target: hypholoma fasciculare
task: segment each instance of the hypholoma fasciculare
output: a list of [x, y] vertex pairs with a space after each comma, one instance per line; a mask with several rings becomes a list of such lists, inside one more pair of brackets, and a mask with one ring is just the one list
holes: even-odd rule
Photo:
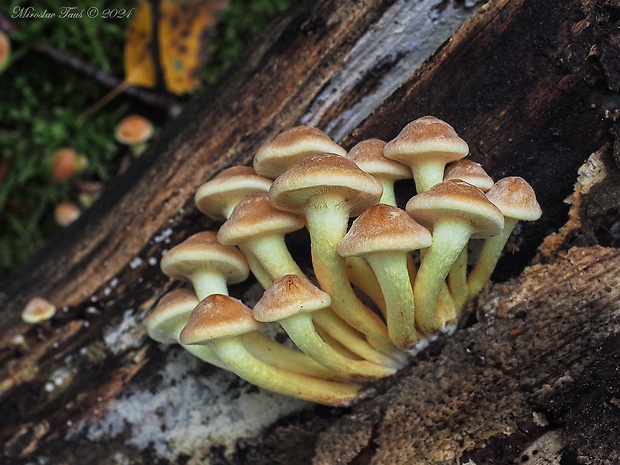
[[[162, 271], [172, 278], [192, 282], [195, 291], [184, 290], [181, 308], [165, 309], [173, 299], [164, 298], [146, 324], [152, 338], [162, 342], [181, 344], [200, 358], [227, 369], [262, 388], [328, 405], [347, 406], [362, 396], [361, 381], [390, 375], [406, 364], [408, 356], [422, 348], [439, 333], [454, 329], [465, 300], [474, 296], [484, 287], [517, 221], [539, 219], [541, 212], [532, 189], [522, 178], [509, 177], [494, 183], [481, 166], [465, 158], [469, 147], [447, 123], [429, 115], [409, 123], [395, 139], [386, 143], [376, 138], [356, 144], [349, 154], [319, 129], [301, 126], [283, 132], [257, 152], [253, 167], [231, 167], [198, 188], [195, 199], [200, 211], [224, 223], [219, 231], [207, 231], [191, 237], [173, 249], [162, 260]], [[301, 270], [288, 248], [285, 234], [305, 227], [309, 231], [312, 268]], [[228, 293], [228, 284], [241, 282], [251, 273], [266, 290], [253, 310]], [[261, 333], [261, 326], [279, 323], [301, 351], [292, 350]], [[406, 175], [416, 183], [407, 205], [397, 206], [392, 185]], [[467, 244], [474, 238], [484, 238], [484, 244], [473, 270], [467, 271]]]

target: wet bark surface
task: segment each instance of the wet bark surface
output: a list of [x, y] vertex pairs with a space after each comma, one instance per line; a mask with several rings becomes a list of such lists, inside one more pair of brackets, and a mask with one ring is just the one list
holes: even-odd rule
[[[522, 228], [496, 272], [495, 280], [511, 280], [489, 289], [468, 307], [468, 316], [454, 337], [439, 341], [396, 376], [376, 383], [374, 397], [346, 410], [296, 405], [259, 431], [228, 443], [206, 440], [195, 451], [172, 454], [175, 463], [449, 463], [508, 463], [535, 459], [535, 454], [554, 454], [559, 463], [617, 463], [619, 417], [618, 336], [620, 310], [618, 288], [618, 171], [617, 126], [620, 78], [618, 27], [620, 9], [611, 1], [560, 0], [552, 9], [537, 1], [492, 1], [468, 22], [421, 67], [400, 75], [401, 85], [341, 143], [347, 148], [366, 137], [392, 138], [410, 120], [429, 113], [450, 122], [471, 147], [471, 158], [481, 163], [494, 178], [518, 174], [533, 184], [544, 212], [542, 220]], [[257, 148], [283, 129], [303, 121], [347, 62], [348, 54], [368, 31], [378, 27], [399, 2], [324, 2], [303, 6], [281, 21], [226, 81], [191, 104], [163, 133], [136, 166], [90, 212], [0, 290], [3, 324], [0, 328], [0, 437], [7, 463], [45, 462], [52, 463], [168, 463], [158, 443], [138, 440], [148, 425], [128, 421], [95, 430], [91, 428], [125, 406], [128, 397], [161, 391], [167, 363], [182, 357], [175, 349], [165, 351], [146, 340], [141, 320], [159, 296], [173, 285], [157, 268], [162, 252], [196, 231], [218, 227], [198, 213], [193, 204], [193, 191], [225, 166], [249, 163]], [[313, 119], [323, 128], [372, 91], [379, 75], [395, 68], [396, 58], [390, 67], [383, 62]], [[578, 169], [592, 153], [600, 151], [606, 175], [580, 197], [579, 208], [563, 231], [569, 211], [564, 201], [573, 191]], [[47, 325], [30, 327], [20, 320], [21, 307], [34, 295], [43, 295], [59, 307], [58, 315]], [[192, 365], [175, 384], [218, 376], [210, 367]], [[233, 379], [223, 378], [241, 400], [257, 392]], [[303, 233], [290, 239], [292, 249], [307, 249]], [[233, 294], [246, 297], [253, 292], [251, 283], [233, 288]], [[411, 195], [411, 183], [397, 186], [401, 203]], [[546, 236], [559, 230], [561, 234], [535, 254]], [[444, 2], [436, 8], [459, 8], [459, 3]], [[150, 425], [172, 433], [173, 424]], [[538, 264], [522, 270], [536, 255]], [[166, 418], [165, 407], [153, 417]]]

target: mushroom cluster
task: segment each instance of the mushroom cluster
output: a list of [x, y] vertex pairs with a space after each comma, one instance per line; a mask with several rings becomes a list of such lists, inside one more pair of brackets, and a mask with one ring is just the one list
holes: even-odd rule
[[[478, 163], [465, 159], [470, 149], [449, 124], [429, 115], [409, 123], [393, 141], [365, 140], [347, 152], [319, 129], [304, 126], [288, 129], [257, 151], [252, 167], [238, 166], [224, 170], [198, 189], [194, 198], [199, 211], [223, 223], [218, 231], [199, 232], [172, 248], [161, 260], [162, 271], [169, 277], [191, 283], [193, 290], [177, 289], [162, 298], [147, 319], [147, 331], [154, 341], [179, 344], [196, 356], [265, 389], [331, 406], [348, 406], [365, 395], [364, 382], [394, 374], [413, 355], [441, 333], [453, 332], [466, 299], [476, 296], [488, 280], [517, 221], [539, 219], [541, 211], [531, 187], [520, 177], [510, 177], [494, 182]], [[284, 241], [287, 234], [305, 227], [309, 233], [312, 267], [310, 276], [299, 266]], [[251, 273], [264, 288], [264, 296], [251, 308], [229, 294], [228, 285], [245, 281]], [[396, 204], [394, 183], [413, 178], [416, 190], [403, 209]], [[287, 333], [290, 343], [280, 343], [261, 332], [262, 327], [277, 324]], [[484, 242], [477, 257], [468, 252], [468, 244], [477, 238]]]

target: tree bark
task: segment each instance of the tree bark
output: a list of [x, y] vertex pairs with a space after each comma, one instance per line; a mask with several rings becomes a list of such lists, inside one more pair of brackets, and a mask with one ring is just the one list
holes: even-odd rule
[[[617, 463], [618, 397], [619, 261], [617, 247], [618, 183], [613, 145], [620, 86], [618, 7], [609, 1], [559, 0], [551, 9], [542, 2], [497, 0], [489, 3], [417, 70], [399, 67], [407, 53], [398, 53], [391, 24], [419, 17], [406, 8], [408, 2], [309, 2], [278, 23], [224, 82], [191, 104], [163, 133], [140, 161], [99, 203], [1, 290], [0, 301], [5, 324], [0, 328], [0, 438], [8, 463], [38, 459], [59, 463], [171, 462], [246, 463], [460, 463], [513, 463], [531, 443], [589, 463]], [[391, 140], [408, 121], [429, 113], [449, 121], [471, 146], [471, 158], [481, 163], [494, 178], [518, 174], [533, 184], [545, 213], [540, 221], [526, 226], [511, 244], [513, 253], [501, 262], [495, 279], [515, 278], [509, 284], [495, 286], [470, 305], [471, 316], [456, 335], [433, 346], [398, 375], [375, 384], [377, 395], [348, 411], [315, 407], [259, 392], [172, 349], [165, 351], [146, 340], [141, 320], [157, 298], [172, 286], [156, 266], [163, 252], [194, 232], [218, 227], [198, 214], [192, 202], [195, 188], [226, 166], [249, 163], [257, 148], [283, 129], [302, 122], [326, 128], [347, 147], [370, 136]], [[548, 233], [559, 230], [568, 215], [563, 200], [572, 193], [579, 166], [599, 148], [607, 173], [597, 187], [581, 193], [575, 222], [538, 254], [539, 263], [518, 276]], [[48, 326], [32, 327], [19, 320], [22, 307], [34, 294], [46, 297], [61, 309]], [[351, 63], [373, 42], [386, 59], [351, 67]], [[208, 422], [243, 429], [232, 434], [203, 429]], [[257, 287], [250, 283], [232, 289], [237, 296], [252, 297]], [[370, 100], [374, 112], [358, 125], [361, 103]], [[411, 184], [403, 183], [397, 192], [402, 203], [411, 195]], [[463, 14], [462, 6], [444, 2], [438, 6]], [[293, 236], [291, 246], [303, 248], [304, 235]], [[402, 84], [379, 106], [384, 95], [396, 82]], [[167, 396], [186, 395], [185, 403]], [[345, 129], [348, 116], [357, 127]], [[329, 98], [337, 87], [339, 99]]]

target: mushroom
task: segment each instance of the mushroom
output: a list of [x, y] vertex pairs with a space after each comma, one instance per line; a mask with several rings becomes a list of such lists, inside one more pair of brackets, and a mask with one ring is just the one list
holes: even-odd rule
[[468, 154], [469, 150], [467, 143], [459, 137], [453, 128], [447, 123], [433, 116], [426, 116], [415, 120], [405, 126], [396, 138], [388, 142], [384, 147], [383, 152], [386, 158], [397, 161], [410, 167], [412, 172], [416, 187], [417, 193], [422, 193], [443, 180], [445, 164], [463, 158]]
[[[461, 159], [447, 166], [444, 173], [444, 180], [451, 179], [460, 179], [480, 189], [481, 191], [486, 192], [493, 186], [494, 182], [480, 164], [467, 159]], [[460, 311], [466, 300], [468, 295], [467, 274], [467, 246], [461, 252], [455, 263], [451, 269], [448, 276], [448, 285], [456, 310]]]
[[484, 195], [479, 189], [461, 180], [446, 180], [436, 185], [427, 191], [411, 198], [406, 206], [406, 210], [413, 218], [432, 232], [433, 242], [422, 258], [419, 270], [414, 283], [414, 291], [417, 322], [422, 331], [430, 335], [445, 327], [448, 322], [439, 317], [436, 311], [437, 299], [441, 289], [445, 284], [445, 279], [461, 251], [467, 244], [470, 238], [483, 238], [498, 234], [504, 226], [504, 219], [502, 214]]
[[360, 397], [360, 385], [321, 379], [276, 368], [265, 363], [252, 355], [243, 342], [243, 335], [258, 330], [263, 324], [254, 319], [251, 309], [235, 298], [220, 294], [212, 294], [201, 301], [192, 313], [180, 336], [180, 341], [185, 344], [204, 344], [211, 348], [228, 367], [235, 374], [258, 387], [282, 394], [331, 406], [349, 406]]
[[195, 308], [199, 301], [193, 291], [186, 289], [177, 289], [169, 292], [161, 298], [155, 307], [148, 315], [145, 321], [148, 336], [155, 341], [165, 344], [180, 344], [185, 349], [193, 355], [204, 361], [220, 368], [227, 369], [226, 365], [222, 363], [215, 353], [208, 346], [194, 346], [181, 344], [179, 337], [182, 330], [188, 320], [193, 309]]
[[384, 204], [378, 204], [369, 208], [354, 220], [349, 230], [338, 246], [338, 253], [342, 256], [361, 256], [367, 260], [378, 279], [386, 301], [388, 331], [390, 338], [398, 348], [407, 350], [416, 349], [416, 345], [424, 341], [416, 329], [415, 308], [413, 290], [409, 275], [408, 261], [410, 257], [409, 252], [430, 246], [432, 241], [430, 232], [418, 223], [404, 211], [397, 207]]
[[191, 281], [199, 300], [213, 293], [228, 294], [228, 284], [234, 284], [244, 281], [249, 275], [249, 269], [246, 258], [236, 247], [221, 245], [217, 239], [217, 233], [212, 231], [204, 231], [193, 235], [171, 249], [163, 256], [160, 264], [162, 272], [172, 278], [184, 281]]
[[50, 164], [53, 178], [59, 182], [65, 181], [84, 169], [87, 165], [88, 161], [86, 157], [77, 153], [74, 148], [67, 147], [56, 150], [51, 157]]
[[253, 163], [254, 168], [258, 174], [267, 178], [274, 179], [294, 166], [304, 158], [322, 153], [330, 153], [342, 156], [346, 154], [345, 150], [337, 144], [322, 131], [317, 128], [306, 126], [298, 126], [285, 130], [270, 142], [262, 146], [255, 155]]
[[307, 279], [294, 274], [287, 274], [273, 281], [269, 286], [260, 300], [255, 304], [253, 312], [255, 319], [262, 322], [278, 322], [287, 333], [291, 339], [301, 350], [326, 367], [344, 376], [358, 380], [380, 378], [393, 374], [396, 370], [364, 360], [358, 360], [345, 357], [324, 341], [316, 331], [311, 314], [328, 308], [331, 302], [330, 296], [318, 288]]
[[7, 65], [11, 56], [11, 43], [10, 39], [8, 35], [2, 31], [0, 31], [0, 71], [4, 69]]
[[[199, 301], [194, 292], [188, 289], [176, 289], [163, 296], [154, 309], [146, 318], [146, 326], [149, 337], [158, 342], [166, 344], [179, 344], [186, 350], [200, 359], [215, 366], [228, 370], [228, 366], [220, 360], [212, 349], [204, 345], [194, 345], [180, 344], [180, 333], [188, 321], [192, 311], [198, 305]], [[245, 336], [244, 342], [253, 355], [265, 362], [278, 368], [328, 379], [336, 378], [335, 374], [305, 355], [280, 344], [261, 333], [257, 331]]]
[[119, 122], [115, 129], [115, 140], [121, 144], [129, 146], [131, 151], [134, 156], [140, 155], [145, 149], [147, 145], [147, 141], [151, 139], [154, 134], [154, 128], [152, 123], [145, 118], [139, 115], [132, 114], [125, 117]]
[[32, 297], [26, 305], [21, 314], [22, 319], [25, 323], [32, 324], [39, 324], [49, 320], [56, 314], [56, 307], [49, 301], [41, 297]]
[[350, 216], [356, 216], [369, 207], [377, 203], [382, 193], [382, 186], [373, 176], [361, 170], [355, 163], [340, 156], [331, 154], [320, 154], [305, 159], [276, 179], [271, 186], [269, 193], [270, 200], [276, 208], [304, 215], [311, 240], [312, 261], [317, 279], [322, 289], [331, 296], [333, 310], [349, 324], [364, 334], [372, 345], [389, 354], [395, 353], [396, 349], [389, 339], [386, 326], [379, 316], [362, 303], [355, 294], [348, 279], [344, 259], [337, 254], [337, 245], [346, 233]]
[[[218, 239], [221, 244], [238, 246], [245, 255], [252, 271], [264, 288], [268, 287], [273, 280], [289, 274], [306, 277], [291, 255], [285, 243], [285, 234], [303, 228], [305, 223], [303, 219], [292, 213], [279, 210], [272, 205], [266, 193], [250, 194], [237, 205], [229, 219], [223, 224], [218, 232]], [[370, 346], [366, 340], [331, 310], [327, 308], [313, 313], [314, 321], [340, 343], [358, 355], [370, 361], [391, 366], [394, 365], [394, 360]]]
[[62, 227], [67, 227], [81, 216], [81, 212], [78, 206], [71, 202], [64, 201], [57, 204], [54, 209], [54, 219], [57, 224]]
[[199, 187], [195, 194], [195, 203], [197, 207], [201, 212], [210, 217], [217, 220], [224, 221], [228, 219], [236, 205], [248, 195], [253, 193], [262, 192], [267, 192], [271, 184], [271, 180], [258, 175], [251, 166], [233, 166], [222, 171], [210, 180]]
[[361, 169], [377, 178], [383, 187], [383, 192], [380, 203], [396, 206], [396, 200], [394, 190], [394, 185], [397, 180], [411, 179], [411, 169], [407, 166], [403, 164], [385, 157], [383, 153], [383, 149], [386, 144], [383, 140], [374, 138], [362, 141], [352, 147], [345, 157], [355, 162]]
[[501, 233], [493, 237], [486, 239], [477, 261], [470, 273], [467, 280], [468, 294], [471, 297], [475, 296], [489, 279], [505, 245], [519, 220], [528, 221], [535, 221], [541, 217], [542, 211], [531, 186], [522, 177], [507, 177], [498, 181], [486, 194], [487, 198], [501, 211], [505, 219], [505, 225]]

